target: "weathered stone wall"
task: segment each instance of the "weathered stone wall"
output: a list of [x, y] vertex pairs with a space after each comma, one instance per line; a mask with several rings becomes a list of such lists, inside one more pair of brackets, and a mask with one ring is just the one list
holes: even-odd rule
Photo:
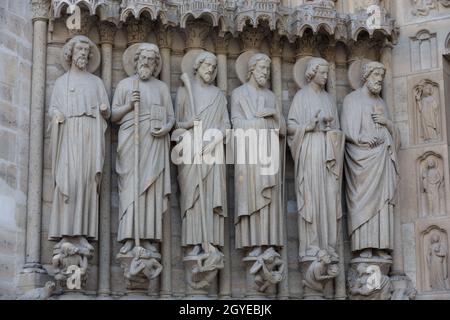
[[16, 287], [16, 276], [20, 271], [24, 262], [24, 246], [26, 222], [26, 208], [28, 161], [28, 142], [32, 52], [32, 32], [31, 9], [28, 1], [2, 0], [0, 4], [0, 298], [13, 295]]
[[[426, 234], [435, 229], [445, 235], [450, 232], [448, 228], [450, 208], [448, 131], [449, 127], [449, 113], [448, 108], [450, 104], [448, 70], [449, 61], [445, 56], [448, 52], [448, 39], [450, 27], [450, 9], [442, 5], [442, 1], [417, 1], [417, 5], [407, 0], [394, 1], [397, 22], [400, 27], [400, 35], [397, 43], [393, 50], [393, 70], [395, 97], [394, 118], [401, 132], [400, 171], [401, 178], [399, 192], [399, 204], [397, 214], [401, 215], [402, 227], [402, 241], [405, 271], [419, 291], [419, 298], [450, 298], [450, 294], [432, 293], [427, 284], [427, 266], [424, 260], [428, 252], [428, 243], [424, 243]], [[435, 99], [438, 105], [438, 125], [440, 132], [438, 139], [431, 141], [424, 141], [420, 136], [420, 116], [415, 98], [414, 89], [422, 80], [428, 80], [433, 83]], [[436, 157], [443, 179], [440, 208], [433, 214], [426, 205], [426, 196], [422, 187], [423, 171], [422, 161], [428, 157]], [[433, 6], [426, 6], [427, 2]]]

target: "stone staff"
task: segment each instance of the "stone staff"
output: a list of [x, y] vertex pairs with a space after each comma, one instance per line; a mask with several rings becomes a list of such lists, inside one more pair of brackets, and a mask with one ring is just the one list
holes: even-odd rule
[[[139, 161], [139, 108], [140, 110], [139, 100], [134, 103], [134, 150], [135, 156], [134, 163], [135, 167], [134, 174], [134, 182], [135, 188], [134, 201], [134, 209], [135, 215], [134, 213], [135, 235], [135, 246], [140, 247], [139, 222]], [[139, 92], [139, 79], [135, 79], [133, 82], [133, 92]]]
[[[210, 252], [209, 251], [209, 247], [207, 239], [206, 216], [206, 211], [204, 199], [204, 193], [202, 177], [202, 172], [200, 167], [197, 167], [198, 178], [199, 188], [199, 197], [201, 209], [201, 222], [203, 241], [203, 246], [206, 253]], [[188, 74], [184, 73], [181, 77], [181, 79], [185, 87], [188, 94], [189, 100], [192, 110], [192, 114], [194, 115], [196, 114], [194, 104], [194, 100], [190, 80]], [[196, 120], [194, 123], [195, 127], [198, 123]], [[194, 156], [196, 157], [201, 155], [199, 154]], [[194, 162], [195, 165], [195, 159]]]

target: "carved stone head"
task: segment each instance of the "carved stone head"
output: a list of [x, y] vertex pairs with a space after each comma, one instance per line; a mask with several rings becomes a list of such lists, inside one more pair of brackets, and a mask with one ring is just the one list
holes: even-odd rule
[[195, 61], [193, 66], [194, 74], [199, 80], [207, 84], [209, 84], [214, 81], [217, 74], [217, 57], [213, 54], [209, 52], [201, 52], [197, 57]]
[[364, 84], [369, 90], [372, 94], [377, 95], [381, 92], [386, 69], [382, 63], [372, 61], [364, 65], [362, 69], [362, 80]]
[[261, 87], [265, 87], [270, 76], [270, 68], [271, 60], [266, 54], [258, 53], [251, 57], [248, 64], [247, 82], [253, 77], [258, 85]]
[[161, 58], [160, 54], [159, 49], [156, 45], [148, 43], [143, 43], [145, 44], [140, 45], [135, 54], [134, 59], [135, 66], [135, 70], [141, 80], [148, 80], [152, 76], [156, 76], [160, 68]]
[[93, 45], [90, 39], [85, 36], [79, 35], [72, 38], [67, 44], [64, 48], [63, 56], [69, 65], [73, 65], [81, 70], [85, 70], [88, 64], [89, 60], [92, 56], [92, 47]]
[[320, 86], [320, 87], [324, 87], [326, 85], [328, 78], [329, 65], [327, 61], [321, 58], [314, 58], [309, 61], [305, 74], [305, 77], [308, 83], [313, 82]]

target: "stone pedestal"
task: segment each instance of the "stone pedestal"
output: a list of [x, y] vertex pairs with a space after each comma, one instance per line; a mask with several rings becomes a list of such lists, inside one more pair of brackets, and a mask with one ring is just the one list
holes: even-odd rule
[[286, 277], [285, 270], [286, 267], [280, 255], [273, 247], [269, 247], [265, 251], [260, 252], [258, 256], [249, 255], [242, 260], [246, 263], [246, 298], [251, 299], [265, 299], [263, 298], [275, 299], [277, 292], [277, 285]]
[[210, 286], [210, 282], [207, 281], [215, 279], [219, 270], [214, 270], [208, 274], [204, 273], [195, 274], [194, 269], [197, 265], [197, 260], [196, 256], [186, 256], [183, 260], [185, 267], [186, 290], [186, 294], [188, 298], [193, 298], [204, 299], [208, 297], [209, 290]]
[[392, 283], [388, 275], [392, 264], [392, 260], [389, 260], [378, 257], [366, 258], [359, 257], [351, 260], [351, 266], [348, 275], [349, 296], [351, 300], [391, 300]]
[[158, 277], [162, 270], [162, 267], [160, 263], [161, 257], [159, 253], [140, 247], [135, 247], [134, 249], [124, 254], [120, 253], [116, 256], [117, 261], [120, 263], [121, 267], [124, 271], [124, 275], [126, 283], [127, 291], [127, 296], [142, 295], [146, 295], [154, 297], [159, 297], [159, 279]]

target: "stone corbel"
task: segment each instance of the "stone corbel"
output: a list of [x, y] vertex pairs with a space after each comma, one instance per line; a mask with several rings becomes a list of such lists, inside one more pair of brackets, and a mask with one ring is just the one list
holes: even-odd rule
[[42, 20], [46, 21], [49, 19], [50, 15], [50, 1], [48, 0], [32, 0], [32, 18], [33, 22], [37, 20]]

